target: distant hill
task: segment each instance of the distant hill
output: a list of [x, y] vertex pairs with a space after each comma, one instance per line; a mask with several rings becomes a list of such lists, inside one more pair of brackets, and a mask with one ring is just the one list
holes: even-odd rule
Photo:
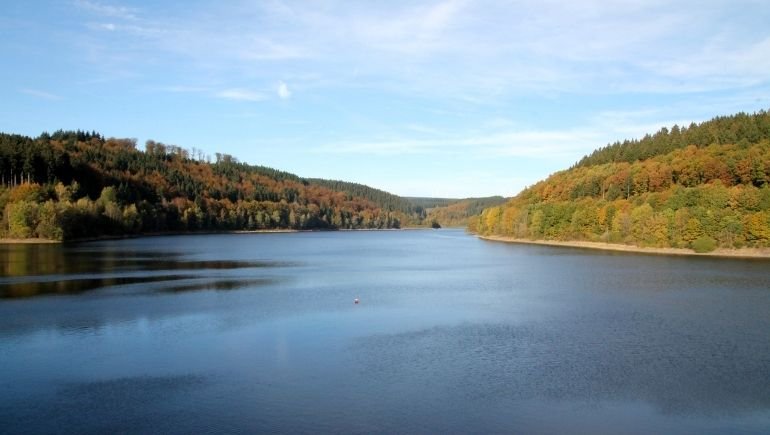
[[444, 207], [449, 205], [454, 204], [462, 200], [463, 199], [457, 198], [443, 198], [421, 197], [404, 197], [414, 206], [419, 207], [423, 209], [429, 209], [439, 207]]
[[499, 196], [492, 197], [472, 198], [459, 199], [421, 198], [407, 198], [412, 202], [426, 207], [426, 216], [424, 221], [431, 223], [436, 222], [445, 227], [466, 227], [470, 219], [476, 217], [486, 208], [502, 204], [506, 202], [506, 198]]
[[567, 170], [558, 172], [526, 189], [503, 205], [485, 209], [480, 217], [469, 222], [470, 229], [481, 234], [530, 239], [599, 241], [658, 247], [686, 247], [706, 252], [717, 247], [762, 247], [770, 245], [770, 113], [761, 111], [754, 114], [739, 113], [684, 127], [665, 128], [642, 139], [614, 143], [595, 151]]
[[191, 152], [180, 147], [147, 140], [145, 151], [138, 150], [133, 139], [106, 138], [96, 132], [59, 131], [34, 138], [11, 134], [0, 134], [0, 237], [23, 238], [37, 237], [58, 240], [154, 232], [291, 229], [399, 228], [403, 222], [413, 220], [410, 202], [382, 191], [350, 183], [305, 179], [284, 171], [239, 162], [232, 156], [217, 153], [212, 162], [197, 151]]
[[343, 181], [311, 178], [306, 180], [307, 182], [334, 190], [334, 191], [347, 193], [351, 197], [356, 197], [368, 200], [378, 205], [379, 207], [391, 212], [399, 212], [411, 216], [417, 214], [418, 208], [408, 198], [404, 198], [376, 188], [370, 187], [366, 185]]

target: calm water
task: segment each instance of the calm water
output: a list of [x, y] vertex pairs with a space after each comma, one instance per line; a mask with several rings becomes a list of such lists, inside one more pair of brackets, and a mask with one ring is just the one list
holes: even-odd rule
[[484, 242], [456, 231], [346, 232], [162, 237], [61, 246], [0, 246], [0, 433], [156, 432], [429, 433], [767, 433], [770, 429], [770, 262], [646, 256]]

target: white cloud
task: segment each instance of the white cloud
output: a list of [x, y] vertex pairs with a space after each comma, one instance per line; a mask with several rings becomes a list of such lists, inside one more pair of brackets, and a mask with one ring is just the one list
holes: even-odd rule
[[687, 88], [694, 91], [705, 91], [713, 88], [728, 87], [736, 87], [753, 85], [768, 81], [768, 70], [770, 70], [770, 36], [763, 39], [739, 45], [732, 40], [724, 41], [711, 41], [693, 52], [673, 58], [663, 57], [655, 58], [642, 62], [649, 70], [655, 70], [679, 83], [679, 88]]
[[450, 39], [448, 34], [465, 7], [465, 1], [449, 0], [427, 5], [421, 5], [404, 8], [388, 8], [386, 13], [381, 12], [372, 14], [365, 12], [357, 12], [352, 20], [340, 20], [335, 23], [338, 28], [345, 29], [346, 36], [354, 43], [362, 44], [366, 47], [403, 54], [421, 56], [436, 51], [443, 51], [450, 47], [445, 38]]
[[[297, 59], [307, 58], [311, 57], [304, 48], [295, 45], [277, 42], [268, 38], [255, 36], [247, 39], [244, 43], [235, 46], [233, 52], [239, 57], [245, 60], [262, 61], [268, 60], [271, 61], [283, 61]], [[223, 41], [224, 45], [229, 45], [227, 41]]]
[[506, 132], [469, 138], [465, 140], [464, 144], [481, 150], [490, 154], [511, 157], [522, 157], [544, 159], [548, 160], [562, 158], [568, 158], [579, 155], [585, 150], [597, 147], [602, 135], [599, 131], [586, 129], [575, 129], [560, 131], [538, 131]]
[[515, 131], [425, 139], [403, 138], [374, 141], [351, 141], [324, 145], [317, 151], [325, 153], [352, 154], [368, 154], [376, 156], [424, 154], [457, 154], [471, 156], [525, 157], [547, 159], [578, 156], [583, 152], [604, 144], [598, 143], [603, 136], [597, 131], [586, 130], [571, 130], [567, 131]]
[[404, 134], [378, 140], [343, 140], [326, 143], [315, 150], [321, 153], [347, 154], [380, 156], [400, 156], [429, 155], [440, 156], [455, 155], [467, 158], [521, 158], [572, 163], [596, 149], [617, 141], [628, 139], [638, 139], [647, 134], [655, 133], [663, 127], [669, 128], [674, 125], [687, 126], [692, 122], [700, 122], [714, 115], [691, 119], [683, 118], [680, 112], [693, 113], [692, 107], [677, 105], [673, 107], [632, 110], [601, 111], [589, 116], [579, 128], [564, 128], [544, 129], [516, 128], [516, 124], [507, 119], [494, 118], [479, 124], [484, 128], [452, 132], [448, 128], [441, 129], [428, 126], [408, 124], [404, 127]]
[[240, 101], [252, 101], [250, 102], [262, 101], [267, 98], [264, 94], [247, 89], [239, 88], [232, 88], [230, 89], [226, 89], [216, 93], [215, 95], [219, 98]]
[[434, 151], [442, 144], [438, 141], [434, 140], [405, 139], [401, 139], [374, 141], [352, 141], [332, 143], [321, 146], [317, 151], [324, 153], [353, 154], [367, 154], [377, 156], [389, 155], [422, 154], [429, 153]]
[[179, 93], [197, 93], [210, 91], [210, 87], [199, 86], [175, 85], [170, 86], [160, 87], [156, 89], [164, 92]]
[[61, 96], [44, 91], [33, 89], [25, 88], [18, 91], [22, 93], [39, 98], [50, 100], [61, 100], [62, 98]]
[[75, 0], [74, 5], [79, 8], [98, 15], [128, 20], [132, 20], [136, 19], [136, 9], [120, 6], [116, 6], [93, 1], [87, 0]]
[[515, 6], [506, 1], [472, 2], [457, 0], [375, 3], [315, 2], [299, 5], [271, 2], [239, 2], [220, 9], [196, 4], [172, 17], [141, 15], [135, 9], [88, 0], [74, 1], [81, 9], [106, 17], [134, 20], [132, 27], [113, 23], [102, 25], [102, 30], [123, 30], [142, 39], [142, 48], [159, 56], [170, 54], [191, 73], [229, 75], [262, 79], [267, 84], [277, 73], [284, 77], [304, 74], [304, 81], [292, 79], [292, 84], [306, 87], [375, 87], [388, 92], [485, 103], [523, 93], [566, 92], [576, 93], [673, 92], [705, 92], [766, 83], [770, 45], [767, 34], [745, 31], [768, 14], [760, 2], [746, 2], [740, 8], [723, 1], [709, 2], [709, 8], [694, 2], [633, 1], [613, 2], [590, 0], [567, 2], [552, 0], [516, 2]]
[[287, 84], [282, 81], [278, 83], [277, 89], [277, 93], [280, 99], [288, 99], [291, 97], [291, 93], [287, 85]]
[[398, 178], [390, 176], [380, 177], [372, 177], [359, 181], [365, 184], [376, 187], [403, 196], [445, 198], [462, 198], [500, 195], [508, 197], [513, 196], [517, 193], [531, 181], [525, 178], [506, 175], [499, 176], [483, 172], [468, 172], [461, 174], [456, 174], [453, 178], [454, 182], [450, 183], [434, 177], [416, 175], [408, 178]]

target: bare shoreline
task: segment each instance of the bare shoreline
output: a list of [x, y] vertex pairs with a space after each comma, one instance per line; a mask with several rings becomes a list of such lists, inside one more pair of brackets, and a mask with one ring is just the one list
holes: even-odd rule
[[498, 236], [485, 236], [477, 235], [480, 239], [496, 242], [528, 244], [601, 250], [658, 255], [667, 255], [711, 257], [734, 258], [770, 258], [770, 249], [766, 248], [752, 248], [730, 249], [719, 248], [714, 251], [706, 253], [697, 253], [690, 249], [676, 248], [652, 248], [618, 244], [583, 241], [532, 240]]

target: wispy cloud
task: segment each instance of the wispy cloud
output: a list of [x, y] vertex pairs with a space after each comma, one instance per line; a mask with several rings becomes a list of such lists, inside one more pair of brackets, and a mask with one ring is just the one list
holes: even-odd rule
[[436, 140], [425, 140], [405, 138], [401, 139], [397, 139], [374, 141], [349, 141], [330, 143], [319, 147], [315, 152], [324, 153], [353, 154], [365, 154], [377, 156], [388, 155], [425, 154], [433, 152], [437, 150], [441, 143]]
[[119, 6], [88, 0], [75, 0], [74, 5], [80, 9], [102, 16], [130, 20], [136, 19], [136, 9], [123, 6]]
[[706, 91], [713, 88], [734, 87], [753, 85], [768, 81], [768, 72], [770, 68], [770, 36], [763, 39], [738, 45], [734, 41], [714, 40], [693, 51], [676, 58], [651, 58], [641, 63], [649, 69], [660, 71], [664, 75], [674, 80], [680, 90], [684, 88], [693, 91]]
[[211, 88], [206, 86], [197, 86], [175, 85], [171, 85], [157, 88], [157, 90], [164, 92], [179, 93], [196, 93], [207, 92], [211, 90]]
[[387, 9], [374, 15], [357, 13], [353, 21], [339, 21], [334, 24], [345, 30], [348, 36], [354, 43], [360, 43], [369, 48], [409, 55], [425, 55], [435, 51], [444, 51], [450, 47], [445, 39], [450, 37], [449, 33], [452, 27], [458, 20], [465, 7], [465, 1], [449, 0], [431, 4], [426, 4], [403, 8]]
[[262, 101], [268, 98], [262, 93], [247, 89], [239, 88], [232, 88], [230, 89], [226, 89], [218, 92], [214, 95], [219, 98], [240, 101], [249, 101], [253, 102]]
[[[244, 60], [259, 61], [281, 61], [301, 59], [312, 57], [302, 46], [278, 42], [265, 37], [253, 36], [244, 40], [239, 46], [233, 47], [232, 52], [237, 56]], [[221, 41], [223, 45], [229, 45], [227, 41]]]
[[35, 97], [48, 100], [60, 100], [63, 98], [59, 95], [40, 90], [27, 88], [24, 88], [19, 90], [21, 93]]
[[501, 195], [508, 197], [513, 196], [532, 180], [508, 174], [500, 175], [483, 171], [468, 171], [452, 176], [457, 183], [449, 184], [433, 176], [417, 175], [409, 178], [401, 177], [397, 178], [389, 177], [382, 180], [376, 179], [363, 179], [359, 181], [365, 184], [375, 185], [390, 192], [398, 192], [404, 196], [425, 196], [439, 198], [462, 198]]
[[385, 6], [370, 3], [316, 2], [297, 5], [273, 2], [239, 2], [217, 10], [196, 3], [173, 17], [143, 15], [131, 8], [88, 0], [75, 0], [79, 8], [105, 18], [128, 20], [132, 23], [100, 23], [101, 30], [121, 31], [143, 38], [142, 46], [158, 55], [169, 52], [186, 65], [188, 73], [235, 75], [269, 80], [278, 73], [284, 77], [307, 72], [304, 87], [370, 86], [396, 93], [448, 98], [477, 103], [529, 92], [613, 93], [634, 92], [705, 92], [766, 83], [770, 59], [770, 38], [743, 30], [748, 21], [761, 20], [760, 3], [746, 2], [741, 9], [725, 2], [710, 2], [709, 9], [692, 2], [635, 1], [611, 2], [584, 0], [566, 3], [554, 0], [511, 3], [499, 0], [481, 3], [452, 0], [389, 3]]
[[402, 134], [379, 140], [344, 140], [328, 142], [317, 148], [315, 152], [324, 153], [380, 156], [403, 156], [428, 155], [439, 156], [456, 155], [468, 158], [521, 158], [572, 162], [600, 147], [616, 141], [640, 138], [644, 135], [675, 124], [683, 126], [706, 119], [688, 119], [677, 115], [679, 107], [630, 110], [600, 111], [588, 117], [581, 127], [541, 129], [516, 128], [515, 123], [507, 119], [493, 118], [481, 123], [482, 129], [460, 130], [446, 128], [442, 129], [410, 124], [405, 126]]
[[586, 130], [572, 130], [570, 131], [540, 131], [502, 132], [429, 139], [415, 138], [404, 138], [374, 141], [350, 141], [323, 145], [318, 151], [325, 153], [384, 155], [439, 154], [445, 155], [454, 154], [473, 156], [523, 157], [549, 159], [567, 156], [575, 156], [584, 150], [594, 147], [603, 136], [598, 131]]
[[277, 90], [276, 89], [277, 94], [280, 99], [288, 99], [291, 97], [291, 93], [289, 89], [287, 84], [282, 81], [278, 83]]
[[93, 26], [96, 27], [94, 28], [110, 31], [114, 31], [119, 27], [113, 23], [99, 23]]

